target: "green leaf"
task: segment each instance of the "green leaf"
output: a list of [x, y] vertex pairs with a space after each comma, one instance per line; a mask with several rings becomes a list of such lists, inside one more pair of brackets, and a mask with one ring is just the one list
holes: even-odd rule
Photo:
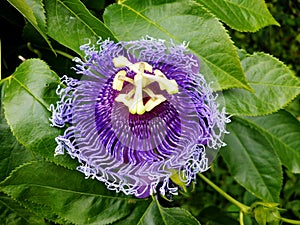
[[124, 1], [119, 4], [115, 4], [107, 7], [104, 16], [105, 23], [114, 33], [117, 39], [122, 41], [137, 40], [148, 35], [155, 38], [168, 40], [172, 39], [175, 43], [180, 44], [184, 42], [189, 42], [188, 49], [200, 59], [200, 71], [208, 81], [214, 81], [213, 86], [214, 89], [226, 89], [236, 87], [251, 90], [247, 83], [235, 48], [226, 31], [222, 25], [213, 15], [209, 13], [198, 4], [192, 1], [159, 0], [153, 1], [147, 1], [131, 0], [129, 1]]
[[125, 219], [126, 220], [123, 220], [121, 224], [129, 224], [146, 225], [150, 224], [161, 225], [185, 224], [194, 225], [200, 225], [199, 221], [194, 218], [189, 212], [184, 209], [178, 208], [165, 208], [160, 205], [157, 201], [152, 201], [145, 210], [141, 216], [138, 221], [137, 221], [130, 223]]
[[109, 38], [114, 40], [114, 37], [110, 30], [99, 20], [90, 13], [82, 3], [78, 0], [71, 1], [67, 0], [45, 0], [44, 2], [46, 11], [47, 19], [47, 23], [48, 29], [47, 34], [52, 38], [61, 44], [71, 49], [75, 52], [82, 56], [83, 54], [79, 48], [81, 45], [86, 44], [90, 41], [94, 43], [99, 40], [100, 36], [103, 39]]
[[31, 202], [30, 201], [22, 200], [23, 201], [19, 202], [23, 206], [33, 212], [37, 215], [42, 218], [46, 218], [47, 220], [52, 222], [56, 224], [70, 225], [74, 225], [74, 223], [72, 223], [63, 218], [59, 217], [55, 212], [53, 212], [52, 208], [49, 206], [44, 205]]
[[200, 224], [189, 212], [184, 209], [180, 208], [165, 208], [160, 205], [157, 201], [152, 201], [149, 205], [147, 209], [137, 224], [140, 225], [146, 225], [151, 224], [162, 225], [185, 224], [194, 225], [198, 225]]
[[289, 113], [283, 110], [267, 116], [259, 117], [251, 117], [243, 118], [246, 120], [258, 129], [260, 130], [262, 136], [264, 136], [270, 143], [280, 159], [283, 165], [287, 167], [291, 172], [296, 173], [300, 173], [300, 125], [299, 121], [295, 118]]
[[241, 89], [233, 89], [222, 92], [226, 102], [226, 110], [228, 114], [251, 116], [266, 115], [277, 111], [285, 106], [295, 98], [300, 92], [300, 81], [297, 79], [289, 68], [277, 59], [265, 53], [255, 53], [252, 55], [248, 55], [243, 52], [240, 52], [241, 60], [247, 78], [251, 86], [255, 90], [255, 94]]
[[54, 157], [54, 150], [56, 146], [55, 139], [60, 133], [60, 129], [50, 127], [49, 117], [52, 115], [49, 109], [50, 103], [56, 103], [58, 97], [55, 92], [57, 87], [60, 82], [58, 76], [52, 71], [50, 69], [45, 62], [37, 59], [31, 59], [23, 62], [7, 80], [4, 91], [3, 105], [6, 119], [14, 135], [18, 141], [34, 154], [40, 155], [47, 159], [71, 168], [75, 168], [76, 163], [67, 156], [58, 157]]
[[1, 95], [0, 108], [0, 144], [1, 142], [0, 151], [0, 181], [4, 180], [10, 173], [11, 171], [20, 165], [33, 159], [33, 158], [29, 151], [24, 148], [16, 139], [12, 134], [8, 125], [4, 117], [4, 115], [2, 105], [3, 91], [2, 91], [5, 84], [5, 82], [4, 82], [0, 84]]
[[228, 0], [217, 0], [213, 1], [199, 0], [195, 0], [204, 6], [208, 9], [220, 19], [232, 28], [241, 31], [247, 31], [254, 32], [266, 26], [271, 25], [277, 25], [279, 26], [278, 22], [274, 19], [267, 8], [266, 3], [262, 0], [246, 0], [242, 1]]
[[35, 28], [41, 35], [45, 40], [52, 50], [52, 48], [51, 44], [46, 34], [46, 18], [43, 4], [42, 0], [8, 0], [8, 2], [20, 12]]
[[0, 193], [0, 224], [4, 224], [6, 225], [10, 224], [19, 225], [31, 225], [33, 224], [38, 225], [42, 225], [46, 224], [43, 218], [41, 218], [35, 215], [35, 214], [21, 206], [17, 201], [15, 201], [9, 197], [2, 193]]
[[225, 142], [227, 145], [221, 152], [221, 154], [228, 166], [232, 175], [240, 185], [246, 188], [249, 192], [265, 201], [272, 202], [279, 202], [279, 198], [282, 182], [282, 170], [280, 162], [272, 147], [260, 132], [245, 120], [238, 117], [233, 117], [233, 122], [227, 126], [230, 134], [225, 136]]
[[112, 225], [121, 225], [125, 224], [138, 225], [146, 225], [150, 224], [161, 225], [185, 224], [194, 225], [200, 225], [199, 221], [190, 214], [189, 212], [182, 208], [166, 208], [161, 206], [158, 201], [154, 200], [150, 201], [139, 201], [135, 206], [132, 212], [127, 216], [116, 222]]
[[199, 221], [195, 218], [187, 211], [181, 208], [166, 208], [161, 206], [158, 202], [153, 200], [152, 202], [146, 201], [148, 202], [139, 202], [134, 209], [131, 214], [119, 221], [118, 221], [112, 225], [116, 225], [128, 224], [135, 225], [146, 225], [150, 224], [161, 225], [185, 224], [194, 225], [200, 225]]
[[277, 225], [281, 224], [281, 222], [279, 210], [277, 207], [279, 204], [274, 204], [273, 202], [273, 205], [269, 203], [263, 203], [257, 202], [252, 204], [253, 211], [254, 217], [258, 224], [261, 225]]
[[114, 191], [109, 191], [103, 183], [96, 180], [88, 179], [84, 179], [84, 175], [77, 171], [67, 169], [48, 162], [33, 162], [18, 168], [12, 173], [10, 177], [0, 184], [0, 190], [11, 196], [19, 201], [24, 201], [31, 202], [35, 204], [43, 205], [53, 210], [55, 214], [71, 223], [80, 224], [109, 224], [119, 220], [130, 214], [130, 213], [138, 202], [147, 202], [147, 199], [133, 199], [121, 194], [118, 194]]
[[255, 219], [259, 225], [266, 225], [267, 223], [267, 219], [268, 209], [262, 206], [261, 206], [254, 208], [254, 213]]
[[147, 209], [151, 203], [150, 201], [139, 201], [141, 202], [137, 202], [135, 206], [132, 210], [132, 212], [125, 217], [120, 220], [113, 223], [111, 224], [115, 225], [119, 225], [128, 224], [135, 225], [139, 224], [140, 221], [144, 214], [147, 210]]
[[118, 194], [113, 191], [109, 191], [104, 184], [96, 180], [88, 179], [84, 179], [84, 175], [79, 172], [67, 169], [56, 165], [52, 163], [39, 161], [26, 164], [20, 167], [11, 174], [12, 175], [0, 184], [0, 190], [19, 201], [24, 205], [33, 207], [37, 214], [46, 216], [50, 220], [55, 220], [55, 215], [69, 222], [77, 224], [148, 224], [162, 224], [166, 225], [179, 224], [184, 224], [199, 225], [199, 223], [190, 213], [183, 209], [179, 208], [165, 208], [161, 206], [155, 201], [151, 201], [148, 199], [133, 199], [122, 194]]

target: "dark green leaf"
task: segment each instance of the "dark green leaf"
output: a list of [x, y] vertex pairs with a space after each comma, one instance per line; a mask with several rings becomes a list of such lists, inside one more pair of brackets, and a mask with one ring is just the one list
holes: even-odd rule
[[200, 223], [187, 211], [181, 208], [165, 208], [160, 205], [157, 201], [152, 201], [154, 202], [151, 202], [141, 218], [137, 224], [140, 225], [147, 225], [151, 224], [160, 225], [171, 225], [175, 224], [178, 225], [182, 224], [182, 225], [186, 224], [193, 225], [200, 225]]
[[96, 180], [88, 179], [84, 179], [84, 175], [79, 172], [67, 169], [48, 162], [33, 162], [18, 168], [17, 170], [12, 173], [10, 177], [0, 184], [0, 190], [20, 201], [25, 201], [44, 206], [52, 209], [54, 213], [60, 217], [65, 219], [70, 222], [77, 224], [109, 224], [119, 220], [128, 215], [133, 209], [138, 202], [147, 202], [147, 199], [133, 199], [123, 195], [118, 194], [114, 191], [109, 191], [104, 184]]
[[8, 0], [8, 2], [18, 10], [35, 28], [41, 35], [45, 40], [51, 48], [52, 48], [51, 44], [46, 35], [46, 20], [45, 13], [42, 0]]
[[246, 80], [235, 48], [226, 31], [220, 22], [198, 4], [192, 1], [182, 1], [166, 0], [148, 1], [131, 0], [129, 1], [123, 1], [119, 4], [112, 5], [107, 8], [104, 14], [104, 20], [107, 25], [114, 33], [118, 40], [126, 41], [131, 40], [137, 40], [148, 35], [155, 38], [168, 40], [172, 39], [175, 43], [180, 44], [184, 42], [189, 42], [188, 49], [194, 54], [199, 57], [201, 66], [200, 71], [208, 81], [214, 81], [213, 86], [216, 89], [226, 89], [236, 87], [250, 90]]
[[252, 125], [259, 129], [262, 135], [269, 141], [279, 157], [283, 165], [285, 165], [291, 172], [296, 173], [300, 173], [300, 125], [299, 121], [286, 111], [282, 110], [278, 112], [267, 116], [259, 117], [251, 117], [245, 118], [249, 123], [253, 123]]
[[279, 110], [285, 106], [295, 98], [300, 92], [300, 83], [289, 68], [277, 59], [264, 53], [255, 53], [252, 55], [247, 55], [240, 51], [242, 65], [246, 74], [246, 76], [251, 86], [255, 90], [255, 94], [241, 89], [233, 89], [224, 91], [223, 93], [226, 103], [226, 111], [231, 114], [238, 115], [255, 116], [269, 114]]
[[74, 225], [75, 224], [67, 220], [58, 216], [52, 209], [50, 206], [42, 205], [44, 204], [39, 204], [24, 200], [21, 201], [21, 202], [24, 207], [25, 207], [36, 214], [37, 215], [48, 220], [49, 221], [53, 222], [56, 224], [70, 225]]
[[71, 49], [75, 52], [82, 56], [83, 54], [79, 48], [81, 45], [86, 44], [90, 41], [94, 44], [100, 38], [105, 39], [109, 37], [110, 39], [114, 40], [114, 36], [106, 26], [99, 20], [90, 13], [82, 3], [78, 0], [71, 1], [65, 0], [45, 0], [44, 2], [46, 11], [47, 19], [47, 23], [48, 29], [47, 34], [61, 44]]
[[58, 77], [43, 61], [36, 59], [30, 59], [23, 62], [7, 80], [4, 91], [4, 96], [3, 103], [6, 119], [14, 135], [18, 141], [34, 154], [40, 155], [50, 160], [68, 167], [74, 168], [76, 163], [67, 156], [58, 157], [54, 157], [54, 150], [56, 146], [55, 139], [60, 133], [60, 129], [50, 127], [49, 117], [52, 115], [49, 109], [50, 104], [56, 102], [58, 98], [55, 92], [56, 88], [60, 82]]
[[[190, 213], [183, 209], [177, 208], [165, 208], [161, 206], [155, 201], [149, 201], [149, 199], [133, 199], [123, 195], [117, 194], [113, 191], [108, 191], [104, 184], [96, 180], [84, 179], [84, 175], [79, 172], [70, 170], [47, 162], [33, 162], [20, 167], [12, 173], [10, 177], [0, 184], [0, 190], [29, 206], [32, 205], [35, 211], [39, 214], [51, 216], [50, 220], [53, 220], [54, 213], [69, 222], [77, 224], [107, 224], [117, 222], [114, 224], [162, 224], [166, 225], [170, 224], [182, 224], [199, 225], [199, 223]], [[53, 214], [49, 214], [52, 209]]]
[[138, 224], [141, 218], [142, 218], [150, 203], [150, 201], [140, 201], [142, 202], [137, 202], [137, 203], [130, 214], [127, 216], [118, 221], [114, 222], [113, 225], [118, 225], [129, 224], [134, 225]]
[[2, 193], [0, 193], [0, 224], [7, 225], [11, 224], [12, 225], [42, 225], [46, 224], [43, 218], [41, 218], [35, 215], [35, 214], [21, 206], [18, 202], [14, 200]]
[[179, 208], [165, 208], [161, 206], [155, 201], [150, 202], [148, 201], [146, 202], [138, 202], [135, 207], [131, 214], [119, 221], [118, 221], [112, 225], [121, 225], [125, 224], [138, 225], [146, 225], [151, 224], [160, 225], [171, 225], [176, 224], [181, 225], [179, 224], [200, 225], [199, 221], [195, 218], [187, 211], [183, 209]]
[[232, 28], [241, 31], [249, 31], [254, 32], [258, 30], [263, 27], [270, 25], [279, 25], [269, 12], [265, 3], [263, 0], [246, 0], [242, 1], [226, 0], [216, 0], [212, 1], [200, 0], [195, 0], [200, 3], [207, 8], [220, 19]]
[[24, 148], [16, 139], [12, 134], [8, 125], [4, 117], [3, 111], [2, 104], [1, 105], [3, 95], [2, 88], [3, 85], [5, 85], [5, 82], [4, 82], [0, 84], [1, 95], [0, 108], [0, 141], [1, 145], [0, 150], [0, 181], [4, 180], [10, 173], [10, 172], [18, 166], [24, 163], [29, 161], [33, 158], [29, 151]]
[[246, 188], [252, 194], [266, 201], [273, 202], [279, 202], [279, 195], [282, 183], [282, 170], [280, 162], [272, 147], [260, 132], [245, 120], [234, 116], [233, 122], [228, 125], [228, 129], [231, 133], [225, 136], [225, 141], [227, 145], [221, 152], [222, 157], [224, 158], [233, 176], [239, 184]]

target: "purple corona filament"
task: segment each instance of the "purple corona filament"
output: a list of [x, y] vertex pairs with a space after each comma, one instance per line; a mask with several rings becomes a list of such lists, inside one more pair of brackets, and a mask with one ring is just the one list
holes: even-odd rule
[[105, 183], [108, 189], [142, 198], [158, 192], [163, 195], [170, 194], [177, 194], [179, 188], [183, 189], [196, 179], [196, 174], [207, 170], [211, 161], [219, 148], [226, 144], [221, 139], [226, 132], [225, 126], [229, 121], [224, 109], [220, 107], [216, 100], [217, 96], [212, 91], [199, 71], [199, 62], [195, 55], [187, 54], [186, 44], [177, 45], [148, 37], [141, 40], [115, 43], [108, 40], [98, 42], [96, 46], [84, 45], [80, 48], [85, 52], [85, 60], [75, 59], [76, 64], [75, 71], [83, 77], [79, 80], [65, 76], [61, 79], [64, 86], [57, 89], [57, 93], [61, 99], [56, 105], [50, 106], [53, 113], [51, 120], [52, 125], [60, 128], [67, 127], [64, 134], [55, 138], [58, 145], [55, 151], [55, 155], [67, 153], [81, 163], [78, 169], [88, 177], [95, 178]]

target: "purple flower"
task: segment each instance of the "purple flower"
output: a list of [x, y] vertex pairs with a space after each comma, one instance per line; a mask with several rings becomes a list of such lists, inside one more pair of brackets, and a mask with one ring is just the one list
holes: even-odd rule
[[51, 120], [52, 126], [67, 127], [63, 135], [56, 138], [58, 145], [55, 151], [56, 155], [67, 153], [81, 163], [78, 169], [88, 177], [95, 178], [105, 183], [108, 189], [133, 195], [140, 198], [147, 197], [158, 192], [163, 195], [176, 194], [179, 188], [183, 189], [195, 180], [197, 173], [207, 170], [211, 161], [220, 147], [225, 145], [222, 140], [222, 135], [226, 133], [225, 126], [229, 121], [225, 114], [224, 108], [220, 108], [211, 89], [199, 72], [199, 63], [197, 57], [191, 54], [187, 54], [186, 44], [179, 45], [147, 37], [141, 40], [115, 43], [108, 40], [98, 42], [96, 46], [84, 45], [80, 48], [85, 52], [85, 60], [75, 59], [77, 64], [75, 70], [82, 76], [81, 81], [65, 76], [61, 79], [64, 86], [60, 86], [56, 92], [62, 99], [55, 105], [50, 106], [53, 113]]

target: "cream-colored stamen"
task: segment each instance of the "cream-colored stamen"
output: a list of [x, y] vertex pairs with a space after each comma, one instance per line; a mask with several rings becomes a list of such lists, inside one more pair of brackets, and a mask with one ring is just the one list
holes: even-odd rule
[[145, 88], [144, 90], [150, 97], [150, 98], [145, 105], [145, 109], [147, 112], [151, 111], [154, 107], [158, 106], [158, 105], [166, 100], [166, 99], [163, 95], [159, 94], [154, 94], [149, 88]]
[[[120, 70], [115, 76], [113, 83], [113, 89], [120, 91], [124, 88], [123, 87], [124, 81], [130, 82], [133, 86], [132, 90], [126, 94], [120, 93], [115, 99], [115, 101], [120, 102], [127, 106], [131, 114], [136, 114], [141, 115], [145, 113], [150, 111], [161, 103], [167, 99], [163, 95], [159, 94], [156, 94], [147, 86], [153, 82], [157, 82], [161, 90], [166, 90], [170, 94], [174, 94], [178, 92], [178, 86], [175, 80], [169, 80], [161, 71], [157, 69], [153, 71], [153, 67], [148, 63], [144, 62], [131, 63], [125, 56], [119, 56], [113, 59], [114, 66], [117, 68], [128, 67], [132, 71], [136, 73], [133, 79], [126, 76], [127, 72], [124, 70]], [[144, 105], [143, 98], [143, 92], [145, 92], [150, 98]]]
[[126, 76], [126, 71], [122, 70], [118, 72], [115, 77], [113, 81], [113, 89], [120, 91], [122, 90], [123, 86], [124, 80], [121, 79], [121, 77]]

